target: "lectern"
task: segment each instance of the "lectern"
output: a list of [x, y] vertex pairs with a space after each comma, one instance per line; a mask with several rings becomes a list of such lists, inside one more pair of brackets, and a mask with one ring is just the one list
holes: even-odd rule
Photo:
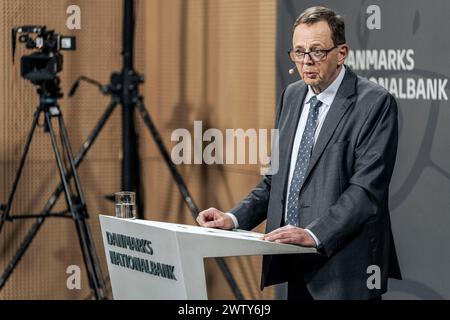
[[114, 299], [162, 299], [167, 300], [190, 299], [207, 299], [207, 293], [203, 258], [249, 255], [316, 253], [316, 249], [259, 240], [261, 234], [242, 230], [230, 231], [187, 225], [155, 221], [122, 219], [110, 216], [100, 215], [101, 230]]

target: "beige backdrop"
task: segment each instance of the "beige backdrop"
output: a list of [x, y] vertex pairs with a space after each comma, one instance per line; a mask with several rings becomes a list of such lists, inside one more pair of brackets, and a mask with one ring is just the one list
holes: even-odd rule
[[[194, 120], [203, 120], [203, 130], [210, 128], [271, 128], [273, 124], [275, 101], [275, 32], [276, 6], [273, 0], [141, 0], [137, 4], [136, 49], [136, 70], [145, 74], [146, 82], [141, 88], [147, 107], [169, 150], [176, 144], [170, 141], [171, 132], [178, 128], [193, 129]], [[64, 53], [64, 71], [60, 74], [64, 94], [81, 73], [107, 84], [111, 72], [121, 69], [122, 2], [118, 0], [72, 1], [50, 0], [2, 0], [0, 4], [0, 58], [0, 184], [0, 203], [6, 203], [37, 102], [35, 88], [19, 75], [19, 57], [31, 53], [18, 44], [16, 63], [12, 67], [10, 29], [14, 26], [35, 24], [48, 26], [63, 34], [77, 36], [77, 51]], [[53, 218], [47, 220], [6, 285], [0, 293], [0, 299], [82, 299], [90, 296], [73, 221]], [[103, 272], [107, 275], [98, 222], [97, 214], [113, 214], [113, 204], [103, 198], [120, 190], [121, 130], [119, 108], [114, 113], [79, 169], [83, 189], [86, 195], [92, 231], [103, 266]], [[199, 207], [203, 209], [212, 206], [227, 210], [242, 198], [260, 180], [259, 165], [179, 165], [179, 169]], [[191, 224], [195, 223], [142, 121], [138, 117], [137, 126], [143, 173], [145, 218]], [[21, 180], [12, 212], [16, 215], [40, 211], [57, 183], [58, 175], [48, 135], [40, 128], [35, 135], [24, 174]], [[107, 106], [109, 98], [101, 95], [96, 88], [83, 83], [74, 98], [60, 100], [73, 148], [76, 152]], [[259, 291], [260, 257], [226, 258], [246, 299], [273, 299], [273, 289]], [[5, 268], [33, 221], [16, 221], [6, 224], [0, 235], [0, 272]], [[213, 299], [233, 299], [232, 293], [214, 261], [207, 260], [208, 296]], [[66, 267], [73, 264], [81, 266], [83, 271], [82, 290], [66, 289]], [[67, 6], [77, 4], [81, 9], [81, 30], [69, 31], [65, 26]], [[61, 210], [65, 208], [62, 196], [56, 209]]]

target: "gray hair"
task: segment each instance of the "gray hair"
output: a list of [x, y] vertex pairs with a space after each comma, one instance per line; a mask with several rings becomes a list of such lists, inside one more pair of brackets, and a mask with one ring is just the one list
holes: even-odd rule
[[326, 7], [320, 6], [315, 6], [307, 9], [301, 13], [294, 23], [292, 31], [294, 31], [297, 26], [301, 24], [313, 24], [320, 21], [326, 21], [330, 28], [332, 35], [332, 40], [334, 45], [338, 45], [346, 43], [345, 36], [345, 23], [343, 17], [337, 14], [331, 9]]

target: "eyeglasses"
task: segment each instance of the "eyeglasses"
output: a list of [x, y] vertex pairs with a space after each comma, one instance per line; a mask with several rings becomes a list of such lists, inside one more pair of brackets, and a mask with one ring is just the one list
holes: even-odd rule
[[288, 52], [290, 58], [292, 62], [296, 63], [303, 62], [306, 55], [308, 55], [311, 60], [315, 62], [319, 62], [325, 60], [327, 56], [327, 54], [338, 47], [339, 46], [335, 46], [329, 49], [316, 49], [308, 52], [304, 51], [290, 49]]

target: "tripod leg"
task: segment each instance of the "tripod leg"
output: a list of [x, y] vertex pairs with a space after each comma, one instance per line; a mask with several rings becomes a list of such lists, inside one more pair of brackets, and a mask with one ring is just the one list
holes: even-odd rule
[[[160, 152], [164, 159], [185, 201], [190, 209], [195, 220], [198, 215], [199, 210], [189, 192], [182, 177], [178, 171], [175, 165], [172, 161], [168, 151], [167, 150], [158, 131], [144, 105], [141, 97], [137, 104], [138, 109], [146, 125], [150, 131]], [[215, 258], [231, 289], [238, 300], [242, 300], [243, 296], [226, 263], [223, 258]]]
[[0, 220], [0, 233], [2, 229], [4, 224], [8, 220], [10, 211], [19, 180], [23, 171], [26, 159], [31, 143], [33, 136], [39, 117], [41, 111], [39, 106], [34, 115], [30, 132], [29, 132], [19, 166], [15, 179], [13, 183], [12, 189], [9, 195], [7, 204], [6, 205], [4, 211]]
[[61, 156], [58, 145], [55, 132], [52, 123], [50, 114], [46, 110], [45, 115], [46, 123], [48, 127], [55, 156], [59, 171], [62, 184], [64, 188], [66, 201], [68, 206], [76, 225], [79, 240], [83, 255], [84, 260], [87, 270], [89, 281], [91, 287], [95, 293], [96, 298], [99, 299], [100, 295], [98, 285], [94, 275], [95, 272], [92, 266], [93, 266], [90, 255], [87, 254], [86, 245], [85, 233], [82, 232], [80, 224], [80, 216], [71, 196], [68, 182], [66, 179], [66, 174], [63, 162], [62, 161]]
[[[8, 264], [0, 278], [0, 289], [2, 289], [6, 282], [25, 253], [27, 249], [40, 229], [46, 218], [45, 216], [37, 219], [35, 223], [32, 225], [16, 253]], [[75, 159], [75, 166], [77, 167], [82, 161], [104, 126], [117, 105], [117, 101], [113, 99], [86, 140], [82, 145], [81, 149]], [[42, 212], [43, 215], [49, 215], [50, 213], [64, 189], [62, 181], [57, 187], [48, 200]], [[35, 117], [36, 121], [33, 120], [32, 131], [34, 131], [40, 114], [36, 112]], [[28, 150], [32, 134], [30, 134], [24, 152], [24, 158]], [[68, 181], [71, 177], [72, 171], [71, 171], [65, 176]], [[0, 224], [7, 220], [7, 216], [3, 215]], [[7, 201], [11, 203], [12, 199], [10, 195], [10, 200]]]
[[2, 289], [6, 282], [25, 253], [34, 238], [45, 220], [46, 219], [40, 216], [32, 226], [22, 242], [19, 248], [11, 260], [7, 265], [3, 273], [0, 278], [0, 289]]
[[[41, 110], [39, 106], [34, 115], [30, 132], [28, 134], [22, 157], [20, 161], [19, 168], [16, 175], [10, 195], [9, 195], [7, 204], [1, 218], [0, 223], [0, 233], [4, 223], [9, 218], [9, 214], [21, 174], [22, 174], [26, 159], [31, 143]], [[12, 273], [18, 263], [22, 257], [41, 225], [41, 223], [35, 223], [23, 242], [21, 244], [19, 250], [15, 254], [11, 261], [7, 265], [3, 273], [0, 278], [0, 290], [4, 286], [7, 280]]]
[[80, 164], [93, 144], [100, 133], [102, 129], [111, 115], [118, 103], [114, 98], [108, 106], [93, 129], [84, 143], [83, 143], [81, 148], [78, 153], [75, 157], [74, 161], [76, 168]]
[[79, 216], [80, 230], [84, 237], [84, 249], [87, 250], [87, 254], [90, 258], [89, 260], [92, 264], [91, 268], [94, 272], [93, 276], [97, 286], [100, 290], [100, 298], [102, 299], [106, 298], [106, 291], [102, 273], [98, 256], [97, 256], [93, 238], [92, 237], [89, 226], [86, 220], [88, 217], [88, 213], [85, 198], [81, 186], [80, 179], [77, 172], [67, 132], [62, 113], [58, 118], [60, 128], [62, 135], [64, 147], [66, 151], [67, 157], [69, 160], [75, 183], [76, 188], [78, 195], [79, 207], [78, 209], [82, 211]]
[[[104, 126], [117, 105], [117, 101], [114, 99], [109, 105], [88, 137], [82, 146], [75, 158], [74, 162], [76, 167], [78, 167], [95, 141]], [[50, 212], [56, 203], [60, 195], [64, 190], [63, 182], [60, 182], [48, 200], [44, 207], [43, 212], [45, 214]], [[66, 174], [66, 179], [69, 181], [72, 176], [73, 171], [71, 170]]]
[[154, 140], [172, 175], [180, 191], [194, 218], [196, 218], [199, 212], [199, 210], [188, 190], [186, 186], [182, 177], [178, 171], [175, 165], [172, 161], [169, 153], [166, 148], [158, 131], [145, 107], [145, 106], [141, 99], [140, 99], [137, 105], [139, 111], [143, 119], [145, 124], [149, 130]]

